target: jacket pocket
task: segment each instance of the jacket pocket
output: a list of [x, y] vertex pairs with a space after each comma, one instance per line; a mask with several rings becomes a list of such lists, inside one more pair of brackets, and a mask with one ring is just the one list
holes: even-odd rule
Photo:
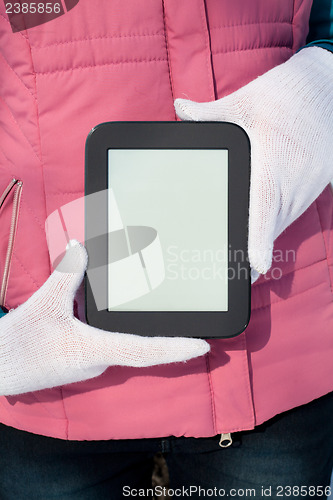
[[[0, 217], [1, 225], [6, 226], [6, 236], [0, 262], [0, 306], [3, 311], [7, 313], [6, 299], [12, 259], [17, 229], [23, 182], [14, 178], [13, 178], [0, 196]], [[3, 222], [1, 215], [5, 208], [9, 216], [4, 217]]]

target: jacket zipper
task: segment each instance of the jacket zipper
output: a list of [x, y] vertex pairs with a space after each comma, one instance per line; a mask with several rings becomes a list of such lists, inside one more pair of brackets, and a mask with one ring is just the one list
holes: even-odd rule
[[5, 201], [13, 189], [14, 191], [13, 202], [9, 236], [6, 256], [4, 265], [4, 269], [0, 289], [0, 306], [3, 310], [7, 310], [5, 306], [6, 295], [8, 286], [9, 275], [13, 253], [14, 244], [17, 228], [19, 211], [22, 191], [23, 182], [13, 178], [5, 190], [0, 198], [0, 209], [1, 209]]
[[220, 438], [219, 445], [220, 447], [225, 448], [226, 448], [232, 445], [233, 441], [231, 435], [231, 433], [222, 433]]

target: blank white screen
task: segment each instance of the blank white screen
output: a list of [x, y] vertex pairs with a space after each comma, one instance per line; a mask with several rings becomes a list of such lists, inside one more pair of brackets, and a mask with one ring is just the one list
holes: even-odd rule
[[108, 216], [109, 234], [108, 297], [108, 310], [113, 311], [228, 311], [228, 150], [123, 150], [109, 149], [108, 157], [109, 212]]

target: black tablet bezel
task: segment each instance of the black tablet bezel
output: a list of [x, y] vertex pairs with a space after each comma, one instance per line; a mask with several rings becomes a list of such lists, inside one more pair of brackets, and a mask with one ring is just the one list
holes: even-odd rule
[[[105, 122], [93, 128], [89, 134], [86, 143], [85, 194], [88, 195], [108, 189], [108, 149], [228, 149], [228, 241], [230, 249], [239, 249], [243, 251], [243, 255], [247, 255], [248, 217], [250, 170], [250, 143], [247, 135], [243, 129], [234, 124], [223, 122]], [[85, 278], [86, 304], [86, 315], [88, 323], [93, 326], [105, 330], [137, 334], [147, 336], [184, 336], [206, 338], [228, 338], [236, 336], [247, 327], [250, 317], [250, 291], [251, 281], [248, 263], [242, 257], [240, 252], [234, 252], [233, 259], [228, 262], [229, 274], [237, 273], [240, 265], [247, 270], [247, 278], [245, 272], [241, 273], [242, 279], [228, 279], [228, 312], [212, 311], [110, 311], [106, 310], [98, 311], [89, 281]], [[85, 243], [89, 258], [88, 268], [94, 265], [96, 252], [107, 262], [108, 229], [107, 210], [101, 224], [105, 226], [105, 235], [98, 244], [89, 235], [94, 225], [93, 217], [86, 213], [85, 220]]]

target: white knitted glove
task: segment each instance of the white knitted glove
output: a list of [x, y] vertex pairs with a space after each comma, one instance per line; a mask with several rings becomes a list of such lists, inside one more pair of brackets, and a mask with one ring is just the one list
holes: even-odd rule
[[106, 332], [89, 326], [81, 322], [73, 316], [73, 302], [76, 291], [81, 282], [87, 263], [87, 256], [85, 248], [77, 242], [72, 242], [60, 264], [43, 286], [26, 302], [0, 319], [0, 395], [13, 395], [85, 380], [100, 375], [111, 365], [123, 365], [137, 367], [143, 367], [182, 361], [205, 354], [209, 349], [209, 344], [201, 339], [181, 338], [145, 337], [128, 334]]
[[272, 265], [273, 242], [287, 227], [301, 215], [320, 194], [333, 177], [333, 53], [318, 47], [307, 47], [296, 54], [287, 61], [264, 74], [237, 91], [215, 102], [197, 103], [181, 99], [175, 100], [175, 109], [181, 120], [209, 121], [227, 121], [240, 125], [248, 134], [251, 144], [251, 177], [248, 251], [251, 267], [264, 275]]

